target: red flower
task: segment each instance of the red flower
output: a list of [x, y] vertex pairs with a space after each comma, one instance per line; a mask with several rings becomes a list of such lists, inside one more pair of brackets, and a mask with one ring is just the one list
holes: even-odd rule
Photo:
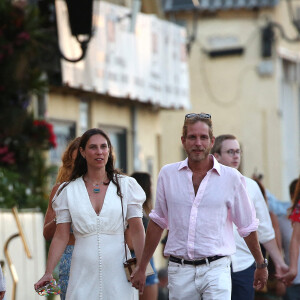
[[56, 136], [53, 129], [53, 125], [52, 124], [47, 122], [44, 120], [34, 120], [33, 124], [34, 124], [35, 127], [39, 128], [45, 132], [46, 132], [46, 136], [49, 146], [55, 148], [57, 145], [56, 140]]
[[13, 152], [9, 151], [8, 147], [6, 146], [2, 146], [4, 147], [0, 147], [0, 161], [3, 163], [9, 164], [10, 165], [15, 163], [15, 157]]
[[16, 38], [15, 44], [19, 46], [22, 45], [22, 44], [30, 39], [30, 36], [28, 32], [22, 31], [24, 32], [19, 33]]

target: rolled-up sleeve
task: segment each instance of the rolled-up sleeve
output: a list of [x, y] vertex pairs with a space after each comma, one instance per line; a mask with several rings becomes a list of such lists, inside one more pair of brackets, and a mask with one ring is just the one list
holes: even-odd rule
[[72, 222], [71, 216], [69, 211], [68, 202], [68, 195], [66, 186], [60, 193], [61, 188], [60, 186], [57, 193], [59, 193], [57, 196], [56, 194], [52, 202], [52, 207], [55, 211], [56, 215], [56, 222], [57, 224], [62, 223], [67, 223]]
[[240, 179], [235, 187], [236, 188], [235, 193], [235, 197], [233, 205], [231, 208], [231, 213], [232, 219], [234, 223], [237, 227], [238, 232], [241, 237], [246, 237], [252, 232], [257, 231], [259, 221], [256, 217], [256, 214], [254, 206], [247, 193], [246, 188], [246, 183], [244, 177], [240, 174]]
[[168, 229], [168, 212], [166, 199], [164, 189], [164, 181], [163, 170], [165, 169], [162, 169], [158, 177], [156, 195], [156, 201], [154, 211], [153, 209], [149, 215], [150, 219], [153, 221], [163, 229]]
[[146, 198], [145, 192], [144, 191], [134, 178], [128, 176], [127, 181], [127, 189], [126, 187], [127, 192], [126, 196], [127, 200], [127, 219], [133, 218], [136, 217], [142, 218], [143, 216], [143, 210], [142, 206]]

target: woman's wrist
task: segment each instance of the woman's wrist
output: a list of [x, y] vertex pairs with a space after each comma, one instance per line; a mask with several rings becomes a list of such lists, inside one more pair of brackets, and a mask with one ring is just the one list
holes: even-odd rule
[[49, 226], [54, 223], [55, 223], [55, 225], [57, 220], [55, 216], [53, 219], [46, 224], [46, 226]]

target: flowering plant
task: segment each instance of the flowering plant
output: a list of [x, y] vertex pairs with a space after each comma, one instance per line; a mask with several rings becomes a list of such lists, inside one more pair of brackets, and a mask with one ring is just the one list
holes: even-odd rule
[[33, 130], [34, 138], [36, 138], [36, 141], [46, 146], [46, 148], [54, 148], [57, 146], [56, 141], [56, 135], [54, 134], [53, 125], [49, 123], [44, 120], [34, 120], [33, 125], [34, 125]]
[[43, 95], [46, 91], [47, 83], [45, 74], [50, 63], [47, 59], [49, 44], [53, 34], [47, 31], [43, 24], [47, 22], [41, 16], [40, 6], [23, 1], [0, 0], [0, 123], [0, 207], [9, 207], [16, 204], [20, 207], [41, 207], [44, 211], [47, 207], [49, 178], [54, 169], [48, 166], [44, 151], [56, 146], [56, 138], [51, 124], [43, 120], [35, 120], [28, 108], [33, 95]]

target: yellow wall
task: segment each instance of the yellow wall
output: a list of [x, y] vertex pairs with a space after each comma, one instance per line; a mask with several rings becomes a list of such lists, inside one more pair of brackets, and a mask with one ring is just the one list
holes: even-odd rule
[[[89, 110], [90, 128], [105, 126], [112, 126], [121, 127], [127, 129], [128, 154], [127, 161], [129, 174], [134, 171], [133, 158], [132, 133], [132, 101], [128, 100], [117, 101], [106, 97], [88, 95], [83, 92], [78, 96], [71, 93], [53, 93], [49, 93], [47, 117], [51, 119], [62, 120], [75, 121], [77, 126], [76, 134], [80, 133], [79, 123], [79, 108], [80, 98], [88, 99], [89, 105]], [[146, 105], [137, 105], [137, 142], [139, 151], [140, 167], [139, 171], [148, 171], [147, 166], [147, 161], [153, 160], [153, 182], [155, 183], [160, 166], [159, 161], [160, 155], [157, 142], [160, 134], [159, 112]]]
[[[262, 10], [258, 12], [245, 11], [223, 12], [213, 16], [205, 17], [200, 15], [198, 20], [196, 40], [193, 44], [189, 57], [190, 81], [190, 96], [192, 107], [189, 112], [205, 112], [211, 114], [214, 126], [214, 136], [229, 133], [237, 136], [243, 148], [242, 171], [246, 176], [251, 176], [255, 170], [265, 175], [264, 184], [280, 199], [283, 193], [282, 174], [281, 120], [279, 102], [280, 72], [276, 50], [280, 46], [300, 50], [300, 45], [287, 43], [278, 36], [273, 57], [269, 59], [272, 63], [274, 70], [270, 76], [262, 76], [258, 74], [257, 69], [258, 65], [265, 60], [261, 57], [260, 32], [262, 27], [265, 23], [264, 16], [268, 15], [276, 19], [294, 34], [292, 26], [286, 26], [289, 22], [286, 12], [285, 3], [281, 3], [276, 10]], [[180, 160], [182, 154], [180, 138], [185, 111], [177, 112], [163, 111], [161, 115], [162, 127], [162, 163], [165, 164]], [[228, 36], [235, 36], [244, 48], [244, 54], [240, 55], [211, 58], [205, 52], [209, 47], [208, 38], [215, 36], [221, 37]], [[183, 13], [176, 18], [187, 21], [188, 32], [192, 33], [192, 13]]]

